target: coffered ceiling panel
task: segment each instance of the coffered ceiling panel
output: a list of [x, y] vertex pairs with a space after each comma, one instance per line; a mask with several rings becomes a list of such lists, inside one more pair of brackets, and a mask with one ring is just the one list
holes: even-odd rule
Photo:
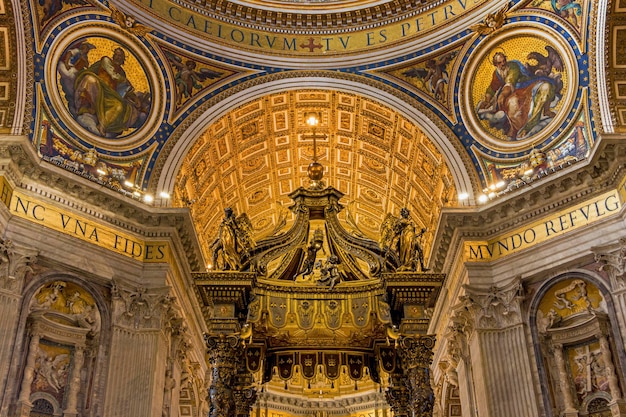
[[[418, 225], [429, 229], [426, 240], [431, 239], [441, 207], [454, 204], [456, 197], [452, 176], [442, 156], [420, 128], [397, 112], [372, 100], [356, 95], [330, 91], [305, 90], [266, 96], [240, 106], [208, 127], [191, 148], [176, 179], [175, 205], [189, 206], [195, 219], [198, 235], [207, 251], [222, 218], [224, 208], [232, 207], [237, 214], [248, 213], [259, 237], [269, 234], [291, 202], [287, 195], [299, 187], [309, 187], [307, 168], [316, 154], [325, 171], [324, 184], [335, 187], [345, 194], [342, 204], [347, 206], [343, 216], [350, 212], [363, 232], [375, 238], [384, 216], [388, 212], [398, 214], [400, 208], [407, 207]], [[304, 123], [304, 114], [311, 111], [318, 112], [322, 119], [315, 131]]]

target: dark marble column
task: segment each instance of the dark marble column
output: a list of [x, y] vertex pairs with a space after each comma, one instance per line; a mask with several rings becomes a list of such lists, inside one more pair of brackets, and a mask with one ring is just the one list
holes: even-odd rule
[[241, 367], [244, 366], [243, 357], [245, 350], [238, 335], [231, 335], [227, 336], [221, 335], [204, 335], [208, 350], [208, 362], [211, 378], [209, 390], [210, 411], [208, 417], [238, 416], [249, 416], [251, 407], [256, 399], [256, 391], [252, 384], [252, 377]]

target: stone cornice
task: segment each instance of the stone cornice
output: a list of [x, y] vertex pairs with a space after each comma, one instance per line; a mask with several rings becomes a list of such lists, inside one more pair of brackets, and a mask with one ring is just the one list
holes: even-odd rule
[[146, 238], [179, 239], [183, 247], [183, 251], [192, 270], [204, 269], [201, 253], [188, 208], [159, 208], [146, 205], [55, 166], [41, 161], [28, 141], [25, 137], [11, 136], [3, 138], [3, 143], [0, 147], [0, 168], [5, 176], [18, 188], [73, 211], [78, 212], [119, 229], [123, 229]]
[[575, 168], [566, 169], [534, 181], [509, 194], [503, 195], [487, 205], [478, 207], [443, 209], [432, 250], [430, 265], [436, 271], [446, 272], [444, 265], [450, 248], [456, 247], [462, 238], [485, 239], [513, 230], [540, 218], [551, 212], [569, 207], [617, 187], [624, 174], [624, 166], [626, 162], [626, 145], [621, 137], [604, 135], [598, 141], [596, 150], [592, 157]]

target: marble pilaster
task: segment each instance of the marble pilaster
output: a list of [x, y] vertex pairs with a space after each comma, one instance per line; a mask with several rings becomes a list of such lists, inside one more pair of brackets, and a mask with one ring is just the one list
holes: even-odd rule
[[563, 416], [566, 417], [574, 417], [578, 416], [578, 412], [574, 405], [574, 400], [572, 394], [573, 389], [571, 385], [569, 375], [566, 368], [566, 363], [564, 358], [563, 345], [559, 344], [553, 344], [553, 353], [558, 373], [559, 381], [561, 388], [561, 393], [563, 400], [564, 407]]
[[25, 276], [31, 270], [30, 266], [36, 262], [37, 251], [32, 248], [15, 245], [12, 241], [0, 239], [0, 340], [4, 341], [0, 345], [0, 404], [3, 403], [4, 396], [7, 392], [7, 380], [11, 363], [11, 353], [15, 345], [15, 335], [18, 323]]
[[[168, 313], [172, 306], [172, 299], [168, 296], [168, 288], [148, 289], [144, 288], [127, 289], [115, 284], [112, 289], [113, 307], [113, 322], [107, 383], [107, 395], [104, 406], [104, 415], [112, 417], [123, 417], [127, 416], [142, 417], [162, 416], [163, 408], [163, 391], [168, 351], [168, 344], [163, 331]], [[128, 375], [134, 375], [133, 384], [128, 384]]]
[[32, 405], [30, 401], [31, 387], [35, 374], [35, 365], [39, 349], [40, 335], [35, 332], [30, 335], [30, 341], [28, 347], [28, 352], [25, 366], [17, 405], [17, 409], [15, 413], [15, 417], [25, 417], [29, 416]]
[[529, 360], [530, 355], [522, 318], [521, 303], [524, 297], [523, 290], [520, 281], [514, 281], [503, 287], [482, 288], [465, 285], [466, 294], [460, 297], [460, 304], [454, 308], [456, 316], [471, 323], [466, 325], [473, 329], [467, 341], [472, 353], [470, 359], [471, 375], [476, 403], [476, 410], [481, 417], [495, 417], [519, 415], [538, 417], [539, 412]]
[[78, 415], [77, 404], [78, 395], [81, 385], [80, 375], [84, 362], [85, 351], [83, 346], [76, 346], [73, 357], [73, 364], [69, 382], [69, 388], [67, 396], [67, 404], [62, 417], [75, 417]]
[[621, 239], [615, 244], [604, 247], [592, 249], [595, 255], [596, 262], [600, 264], [599, 270], [606, 272], [610, 281], [611, 292], [614, 299], [618, 322], [622, 335], [626, 335], [626, 239]]

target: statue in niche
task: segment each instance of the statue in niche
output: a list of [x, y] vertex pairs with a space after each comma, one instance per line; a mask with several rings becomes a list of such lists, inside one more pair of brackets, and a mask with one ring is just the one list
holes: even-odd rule
[[421, 238], [426, 231], [424, 227], [417, 233], [417, 228], [410, 216], [410, 211], [406, 208], [402, 208], [400, 212], [400, 217], [397, 218], [388, 213], [381, 225], [380, 236], [380, 246], [385, 252], [385, 256], [386, 260], [390, 252], [394, 252], [398, 256], [399, 262], [398, 272], [405, 271], [417, 271], [419, 269], [423, 272], [430, 270], [425, 267], [423, 250], [420, 242]]
[[212, 251], [212, 268], [219, 270], [241, 270], [244, 262], [249, 255], [249, 251], [256, 245], [252, 234], [253, 228], [250, 220], [245, 213], [236, 217], [231, 207], [224, 208], [224, 217], [219, 227], [218, 235], [211, 245]]
[[304, 280], [308, 277], [313, 273], [315, 265], [317, 253], [320, 249], [326, 254], [323, 245], [323, 240], [324, 238], [322, 230], [318, 228], [315, 230], [307, 248], [307, 254], [300, 272], [293, 278], [295, 279], [301, 276]]

